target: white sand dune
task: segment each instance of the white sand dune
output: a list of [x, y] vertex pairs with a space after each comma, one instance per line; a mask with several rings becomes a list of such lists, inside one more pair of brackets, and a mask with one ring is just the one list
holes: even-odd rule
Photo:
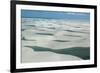
[[22, 47], [22, 61], [20, 62], [24, 63], [37, 62], [46, 62], [51, 61], [49, 62], [58, 61], [64, 61], [68, 60], [66, 61], [73, 60], [82, 60], [80, 58], [75, 56], [69, 55], [59, 54], [51, 52], [47, 51], [49, 52], [36, 52], [30, 48], [24, 47]]
[[[22, 21], [22, 29], [26, 29], [23, 31], [22, 32], [22, 38], [25, 38], [23, 39], [22, 40], [22, 62], [39, 62], [54, 61], [75, 60], [81, 60], [81, 59], [75, 56], [59, 54], [51, 52], [47, 51], [49, 52], [37, 52], [32, 50], [32, 48], [24, 47], [27, 46], [37, 46], [50, 48], [55, 49], [60, 49], [74, 47], [89, 47], [90, 45], [90, 28], [89, 30], [90, 25], [87, 23], [77, 22], [73, 23], [75, 22], [70, 22], [63, 20], [47, 19], [31, 18], [23, 18]], [[54, 41], [57, 40], [59, 41]], [[33, 26], [34, 24], [34, 28]]]

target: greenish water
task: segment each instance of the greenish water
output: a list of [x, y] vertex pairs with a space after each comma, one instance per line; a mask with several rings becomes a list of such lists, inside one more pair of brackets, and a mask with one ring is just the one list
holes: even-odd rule
[[37, 33], [35, 34], [44, 35], [52, 35], [54, 34], [48, 33]]
[[75, 37], [80, 37], [82, 36], [74, 35], [65, 35], [63, 36]]
[[64, 54], [69, 55], [67, 54], [79, 57], [85, 60], [90, 59], [90, 47], [75, 47], [69, 48], [57, 49], [58, 50], [55, 49], [47, 48], [35, 46], [27, 46], [25, 47], [29, 47], [33, 49], [33, 50], [38, 52], [39, 51], [49, 51], [61, 54]]
[[71, 41], [61, 40], [55, 40], [53, 41], [60, 42], [69, 42]]
[[80, 31], [68, 30], [63, 30], [65, 31], [72, 32], [81, 33], [85, 33], [87, 32]]

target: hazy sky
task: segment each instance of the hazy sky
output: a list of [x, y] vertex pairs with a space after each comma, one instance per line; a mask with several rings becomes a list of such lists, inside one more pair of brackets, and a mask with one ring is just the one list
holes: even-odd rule
[[89, 22], [90, 20], [90, 13], [84, 13], [80, 12], [82, 13], [78, 12], [61, 12], [51, 11], [47, 11], [33, 10], [21, 10], [21, 17], [24, 18], [41, 18], [54, 19], [63, 19], [70, 20], [83, 21]]

